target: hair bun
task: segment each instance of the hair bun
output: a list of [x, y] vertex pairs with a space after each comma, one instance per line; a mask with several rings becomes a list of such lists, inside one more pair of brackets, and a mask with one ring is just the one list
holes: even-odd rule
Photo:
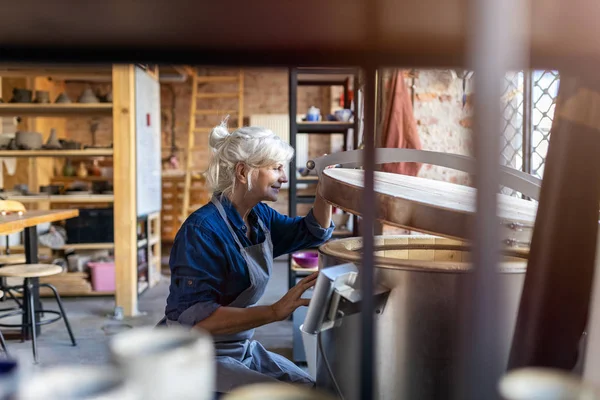
[[214, 127], [210, 133], [209, 138], [209, 144], [211, 148], [216, 149], [220, 148], [224, 143], [227, 138], [230, 134], [230, 133], [226, 126], [222, 124]]

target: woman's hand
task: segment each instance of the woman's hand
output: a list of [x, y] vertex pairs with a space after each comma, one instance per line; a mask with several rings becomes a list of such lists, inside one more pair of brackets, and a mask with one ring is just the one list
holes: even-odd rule
[[304, 278], [291, 289], [278, 301], [272, 305], [271, 305], [276, 321], [280, 321], [285, 319], [296, 310], [299, 306], [308, 306], [310, 301], [309, 299], [302, 299], [301, 297], [306, 290], [314, 286], [319, 272], [315, 272]]

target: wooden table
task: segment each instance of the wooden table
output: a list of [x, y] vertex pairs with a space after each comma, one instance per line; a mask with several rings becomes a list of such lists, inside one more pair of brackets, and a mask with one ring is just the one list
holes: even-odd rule
[[6, 234], [20, 229], [27, 230], [43, 223], [53, 222], [76, 217], [80, 214], [77, 209], [69, 209], [67, 210], [37, 210], [27, 211], [21, 216], [15, 213], [3, 216], [0, 216], [0, 234]]
[[[0, 234], [8, 234], [17, 231], [24, 230], [25, 243], [24, 247], [25, 253], [26, 263], [31, 264], [38, 263], [38, 254], [37, 233], [36, 226], [40, 224], [59, 221], [71, 218], [76, 218], [79, 214], [79, 210], [75, 209], [69, 209], [67, 210], [36, 210], [26, 211], [22, 216], [14, 213], [8, 215], [0, 216]], [[32, 292], [37, 309], [41, 309], [39, 297], [39, 289], [36, 285]], [[21, 323], [25, 324], [28, 318], [27, 306], [25, 309]], [[24, 339], [30, 339], [30, 334], [28, 330], [25, 330]], [[39, 281], [36, 277], [31, 281], [35, 286]], [[41, 331], [41, 325], [35, 332], [39, 334]], [[27, 293], [24, 293], [24, 298], [26, 298]]]

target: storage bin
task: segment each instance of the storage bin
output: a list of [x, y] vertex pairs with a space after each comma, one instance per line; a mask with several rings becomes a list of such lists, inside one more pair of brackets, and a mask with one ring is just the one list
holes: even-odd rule
[[106, 292], [115, 291], [116, 287], [115, 262], [90, 262], [87, 264], [90, 269], [92, 286], [93, 291]]
[[67, 234], [67, 244], [88, 243], [109, 243], [114, 242], [114, 225], [113, 220], [114, 216], [113, 207], [108, 208], [94, 208], [92, 209], [80, 208], [78, 217], [65, 220], [65, 226]]

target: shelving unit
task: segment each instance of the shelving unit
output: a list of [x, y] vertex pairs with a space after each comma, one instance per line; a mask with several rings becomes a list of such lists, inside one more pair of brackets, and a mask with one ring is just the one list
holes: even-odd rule
[[111, 157], [114, 153], [113, 149], [106, 148], [101, 148], [97, 149], [69, 150], [0, 150], [0, 157], [28, 157], [32, 158], [41, 157], [51, 157], [55, 158], [62, 157], [95, 157], [102, 156]]
[[[27, 129], [47, 135], [51, 128], [55, 128], [61, 139], [66, 129], [65, 118], [80, 117], [112, 117], [112, 146], [108, 148], [88, 148], [68, 150], [0, 150], [0, 157], [27, 158], [28, 174], [21, 168], [18, 179], [24, 179], [32, 191], [47, 183], [68, 184], [77, 181], [93, 182], [113, 181], [114, 194], [56, 195], [36, 195], [18, 196], [5, 193], [10, 198], [30, 204], [38, 203], [41, 208], [55, 208], [84, 207], [91, 204], [104, 204], [114, 209], [114, 243], [80, 243], [68, 244], [57, 250], [114, 250], [117, 287], [115, 292], [93, 292], [81, 284], [81, 273], [69, 273], [62, 277], [64, 288], [68, 288], [69, 281], [74, 282], [72, 290], [60, 291], [66, 296], [115, 296], [115, 304], [125, 316], [138, 315], [137, 302], [139, 293], [157, 282], [160, 277], [160, 209], [139, 211], [138, 193], [151, 185], [147, 184], [148, 169], [138, 162], [139, 135], [143, 132], [145, 140], [155, 136], [147, 134], [149, 130], [159, 132], [160, 111], [159, 107], [158, 70], [133, 64], [105, 65], [99, 71], [76, 67], [57, 67], [51, 75], [58, 74], [65, 80], [83, 74], [86, 78], [97, 74], [111, 82], [113, 103], [67, 103], [63, 104], [11, 103], [0, 103], [0, 116], [21, 117]], [[113, 174], [109, 177], [68, 177], [52, 176], [52, 158], [112, 157]], [[19, 83], [10, 86], [49, 91], [51, 100], [65, 89], [61, 82], [47, 79], [50, 74], [43, 70], [5, 69], [6, 77], [16, 78]], [[138, 283], [138, 250], [147, 251], [148, 280]], [[136, 229], [139, 219], [147, 226], [148, 237], [138, 241]], [[156, 161], [160, 164], [160, 150], [156, 154]], [[3, 93], [6, 101], [10, 87]], [[141, 193], [142, 198], [147, 198], [147, 193]], [[143, 151], [148, 152], [150, 147], [144, 147]], [[0, 77], [5, 77], [1, 70]], [[146, 174], [139, 174], [139, 169]]]
[[[342, 134], [344, 139], [343, 146], [344, 151], [358, 148], [358, 127], [359, 115], [357, 115], [358, 105], [358, 96], [354, 95], [354, 103], [350, 101], [350, 83], [354, 89], [358, 88], [358, 70], [345, 68], [292, 68], [289, 72], [289, 89], [290, 145], [296, 149], [296, 134], [325, 135]], [[297, 86], [315, 86], [326, 87], [339, 86], [343, 87], [345, 109], [354, 109], [354, 122], [329, 121], [307, 122], [298, 122], [296, 118], [298, 114], [297, 103]], [[289, 215], [293, 217], [297, 216], [297, 204], [311, 204], [315, 201], [314, 190], [298, 190], [297, 184], [309, 185], [314, 188], [319, 180], [317, 176], [300, 176], [297, 172], [295, 157], [291, 162], [289, 181]], [[306, 308], [301, 307], [294, 311], [292, 318], [294, 327], [293, 346], [293, 361], [298, 362], [305, 362], [306, 358], [304, 352], [299, 327], [304, 321], [306, 314]], [[289, 288], [293, 287], [301, 278], [317, 270], [301, 268], [294, 263], [291, 255], [288, 255], [288, 268]], [[351, 236], [355, 233], [346, 229], [336, 229], [333, 234], [333, 239]], [[308, 290], [304, 297], [312, 296], [312, 290]], [[356, 224], [353, 218], [354, 228]]]
[[91, 194], [89, 195], [28, 195], [14, 196], [8, 195], [4, 197], [9, 200], [15, 200], [24, 203], [37, 203], [41, 202], [56, 203], [110, 203], [114, 202], [114, 195], [110, 194]]
[[44, 104], [18, 103], [2, 103], [0, 106], [0, 116], [16, 116], [14, 115], [29, 117], [52, 117], [87, 116], [112, 116], [113, 110], [113, 103], [62, 103], [58, 104], [54, 103]]
[[[289, 104], [290, 126], [290, 145], [296, 149], [296, 135], [300, 134], [323, 135], [339, 134], [344, 135], [343, 151], [358, 148], [358, 119], [356, 114], [353, 122], [331, 121], [321, 121], [315, 122], [297, 121], [298, 110], [297, 105], [297, 92], [298, 86], [317, 86], [324, 87], [341, 86], [344, 91], [344, 108], [358, 110], [358, 99], [356, 95], [353, 104], [350, 100], [350, 85], [354, 88], [358, 87], [358, 70], [351, 68], [291, 68], [289, 72]], [[315, 199], [314, 193], [304, 193], [297, 188], [297, 184], [317, 185], [319, 177], [313, 176], [300, 176], [297, 172], [295, 157], [291, 162], [289, 181], [289, 214], [291, 218], [297, 216], [297, 204], [312, 204]], [[291, 267], [293, 262], [290, 254], [288, 258], [289, 284], [290, 288], [294, 286], [297, 280], [297, 270]], [[338, 238], [352, 235], [352, 231], [335, 229], [334, 236]], [[349, 143], [351, 130], [353, 142]]]

